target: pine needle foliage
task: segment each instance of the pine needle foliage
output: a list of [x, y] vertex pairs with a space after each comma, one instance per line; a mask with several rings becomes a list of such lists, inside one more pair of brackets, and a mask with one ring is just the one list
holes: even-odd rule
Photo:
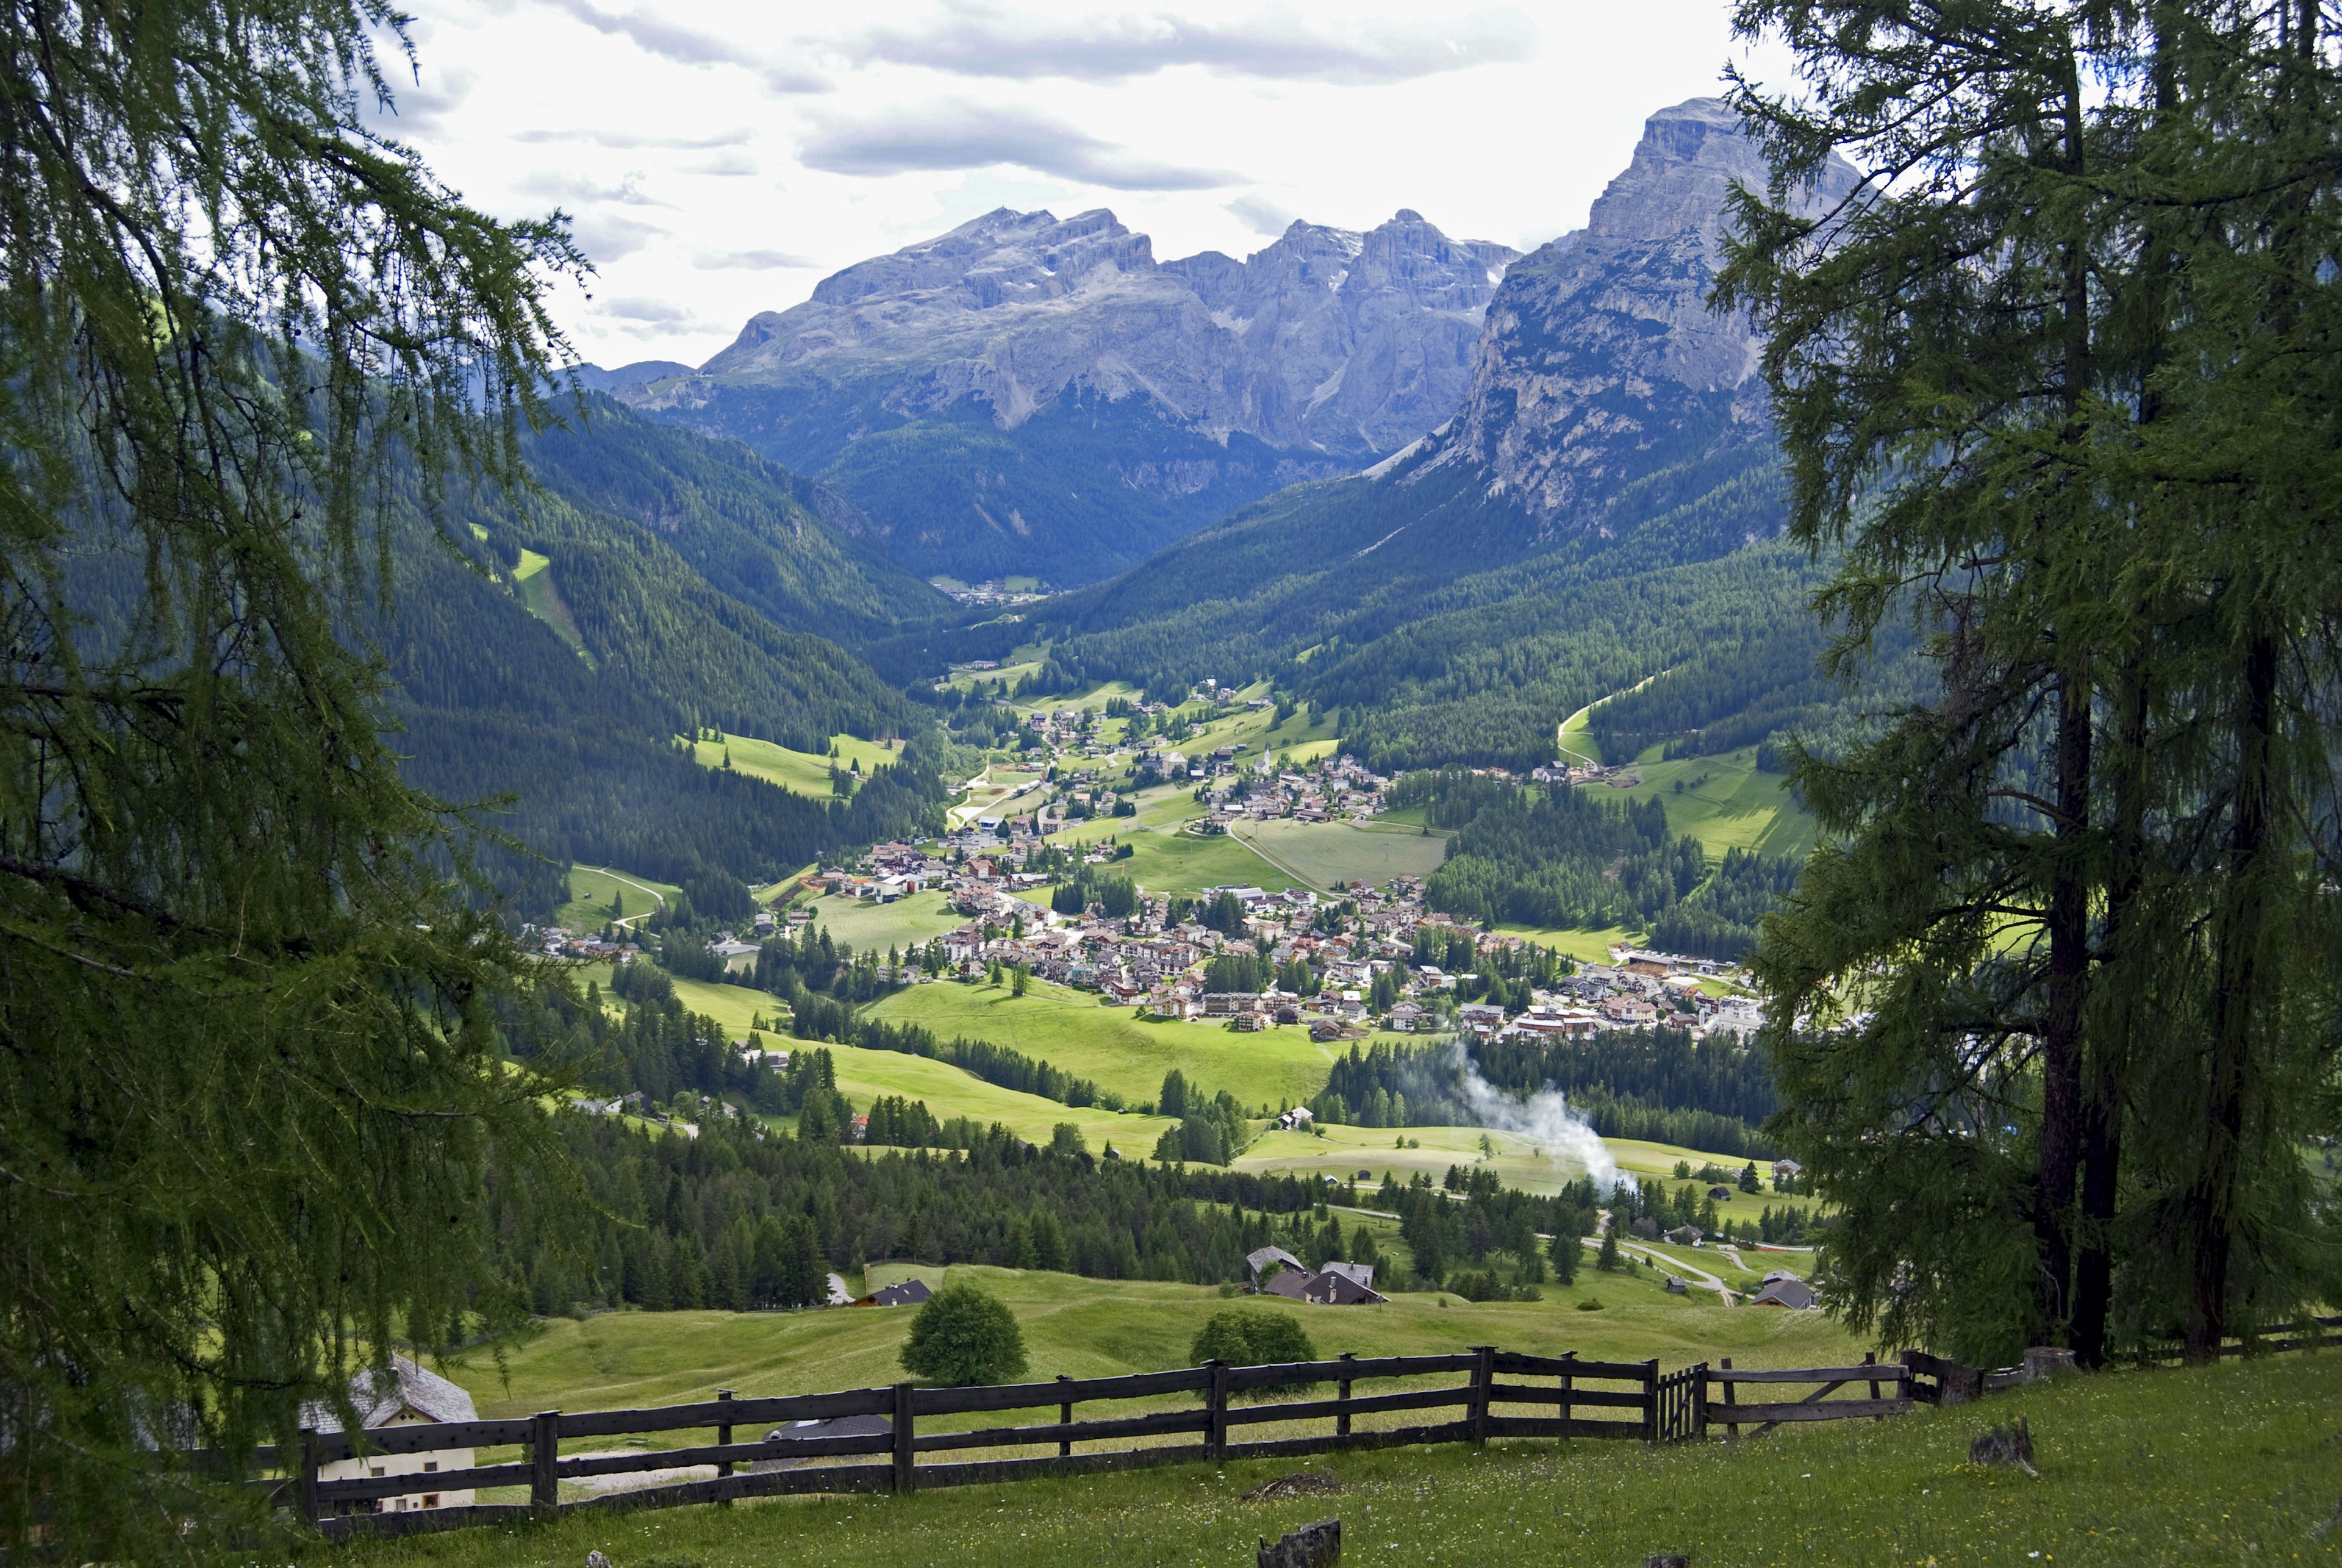
[[231, 1482], [254, 1441], [292, 1441], [303, 1400], [337, 1397], [352, 1371], [405, 1343], [436, 1348], [503, 1305], [475, 1229], [484, 1163], [500, 1146], [523, 1168], [543, 1131], [532, 1081], [502, 1067], [491, 1004], [532, 979], [525, 960], [455, 882], [448, 817], [403, 784], [376, 715], [378, 664], [353, 633], [384, 607], [390, 516], [463, 482], [515, 480], [518, 433], [546, 416], [545, 372], [567, 353], [546, 312], [551, 283], [584, 269], [558, 219], [507, 225], [472, 211], [370, 123], [392, 103], [375, 39], [405, 50], [404, 17], [378, 0], [25, 0], [0, 9], [0, 1553], [64, 1548], [76, 1560], [195, 1556], [251, 1524], [256, 1494], [194, 1480], [185, 1450], [225, 1449]]
[[[2310, 498], [2336, 477], [2336, 257], [2342, 253], [2342, 61], [2319, 4], [1746, 1], [1740, 30], [1786, 42], [1799, 60], [1797, 94], [1736, 93], [1776, 161], [1772, 190], [1743, 194], [1718, 303], [1750, 305], [1771, 336], [1765, 363], [1791, 480], [1791, 534], [1839, 564], [1817, 603], [1843, 630], [1833, 660], [1854, 674], [1890, 628], [1916, 631], [1940, 692], [1900, 705], [1840, 758], [1802, 757], [1797, 780], [1829, 839], [1767, 934], [1758, 968], [1773, 999], [1782, 1138], [1843, 1209], [1827, 1249], [1830, 1301], [1889, 1343], [1935, 1343], [1968, 1360], [2001, 1360], [2029, 1343], [2070, 1343], [2087, 1364], [2144, 1343], [2183, 1337], [2193, 1358], [2336, 1291], [2342, 1243], [2300, 1154], [2342, 1131], [2334, 1038], [2337, 589], [2329, 514]], [[1794, 199], [1836, 152], [1860, 164], [1864, 185], [1819, 215]]]

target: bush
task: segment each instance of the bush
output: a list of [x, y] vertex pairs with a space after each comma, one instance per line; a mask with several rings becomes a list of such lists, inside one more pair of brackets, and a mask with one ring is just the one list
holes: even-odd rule
[[[1300, 1323], [1284, 1313], [1259, 1309], [1233, 1309], [1214, 1313], [1191, 1344], [1191, 1363], [1198, 1365], [1215, 1359], [1236, 1365], [1259, 1365], [1317, 1360], [1316, 1349]], [[1248, 1391], [1254, 1396], [1315, 1387], [1315, 1380], [1302, 1380]]]
[[948, 1386], [1001, 1383], [1023, 1375], [1028, 1367], [1021, 1331], [1009, 1309], [996, 1298], [972, 1284], [954, 1284], [936, 1293], [917, 1313], [898, 1359], [912, 1374]]

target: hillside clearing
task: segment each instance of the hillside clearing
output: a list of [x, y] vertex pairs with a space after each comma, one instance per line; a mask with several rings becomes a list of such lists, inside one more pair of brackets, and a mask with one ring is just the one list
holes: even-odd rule
[[874, 951], [883, 954], [891, 947], [907, 950], [959, 927], [966, 919], [950, 910], [946, 894], [930, 889], [885, 904], [836, 894], [815, 899], [801, 906], [811, 911], [815, 926], [840, 943], [850, 944], [856, 953]]
[[1303, 884], [1322, 892], [1337, 883], [1362, 881], [1379, 886], [1399, 876], [1426, 876], [1444, 862], [1448, 840], [1443, 835], [1424, 835], [1421, 830], [1342, 821], [1309, 823], [1279, 819], [1236, 824], [1230, 834]]
[[570, 898], [555, 914], [554, 924], [570, 931], [595, 931], [612, 921], [619, 901], [623, 899], [623, 913], [614, 917], [631, 923], [646, 916], [679, 895], [679, 887], [613, 868], [572, 864], [566, 874]]
[[1245, 1034], [1198, 1022], [1140, 1021], [1131, 1009], [1104, 1007], [1096, 994], [1034, 982], [1026, 997], [1014, 997], [1006, 987], [946, 983], [915, 986], [881, 999], [866, 1009], [866, 1017], [921, 1024], [945, 1039], [958, 1035], [997, 1042], [1119, 1093], [1133, 1104], [1155, 1100], [1166, 1073], [1176, 1068], [1208, 1095], [1227, 1089], [1246, 1105], [1302, 1102], [1322, 1089], [1333, 1058], [1301, 1029], [1287, 1027]]
[[833, 765], [848, 770], [858, 764], [863, 777], [900, 760], [900, 752], [884, 743], [866, 741], [846, 734], [829, 738], [836, 756], [791, 750], [774, 742], [724, 732], [720, 740], [698, 740], [692, 746], [693, 760], [710, 769], [722, 769], [728, 756], [733, 770], [804, 796], [824, 800], [834, 798], [828, 772]]
[[[1636, 763], [1635, 771], [1643, 781], [1638, 786], [1615, 791], [1601, 784], [1579, 786], [1604, 799], [1663, 799], [1671, 832], [1695, 836], [1711, 857], [1720, 857], [1730, 849], [1753, 850], [1768, 855], [1809, 854], [1816, 839], [1817, 823], [1797, 802], [1784, 775], [1762, 772], [1756, 765], [1755, 746], [1714, 755]], [[1674, 787], [1679, 781], [1686, 786], [1680, 794]]]

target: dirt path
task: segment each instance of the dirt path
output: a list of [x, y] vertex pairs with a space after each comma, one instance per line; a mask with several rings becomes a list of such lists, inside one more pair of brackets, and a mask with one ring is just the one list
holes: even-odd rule
[[[635, 881], [606, 866], [592, 866], [580, 864], [580, 868], [608, 876], [617, 882], [650, 894], [660, 909], [664, 909], [666, 903], [663, 895], [655, 889]], [[647, 919], [654, 911], [646, 911], [640, 914], [619, 917], [611, 924], [624, 929], [634, 922]]]

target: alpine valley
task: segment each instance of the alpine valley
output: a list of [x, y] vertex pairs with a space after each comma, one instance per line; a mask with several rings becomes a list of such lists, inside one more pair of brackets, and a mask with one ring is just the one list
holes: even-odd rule
[[[1449, 236], [1411, 210], [1364, 234], [1300, 223], [1242, 262], [1213, 252], [1165, 263], [1109, 214], [996, 213], [825, 280], [804, 305], [758, 315], [711, 362], [582, 368], [569, 425], [534, 438], [535, 495], [410, 534], [387, 659], [418, 780], [451, 802], [513, 797], [493, 822], [544, 860], [505, 854], [539, 914], [561, 903], [560, 866], [616, 864], [663, 884], [763, 884], [857, 843], [938, 830], [965, 782], [1023, 750], [1038, 707], [1112, 689], [1176, 710], [1202, 692], [1257, 691], [1381, 774], [1464, 764], [1527, 773], [1571, 755], [1655, 764], [1646, 794], [1703, 756], [1772, 796], [1777, 850], [1803, 842], [1773, 771], [1790, 732], [1827, 734], [1849, 716], [1817, 669], [1814, 563], [1776, 542], [1783, 508], [1748, 323], [1707, 306], [1730, 185], [1764, 183], [1762, 158], [1721, 103], [1702, 98], [1657, 113], [1581, 229], [1528, 254]], [[881, 771], [830, 787], [788, 787], [792, 765], [821, 783], [841, 740], [882, 747]], [[965, 592], [981, 578], [1082, 585], [1054, 594]], [[1016, 680], [967, 681], [969, 665], [1009, 667]]]

